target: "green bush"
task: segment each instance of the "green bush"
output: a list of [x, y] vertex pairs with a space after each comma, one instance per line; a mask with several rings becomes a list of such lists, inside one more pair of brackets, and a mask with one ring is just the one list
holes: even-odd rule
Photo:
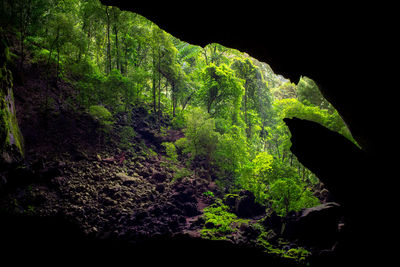
[[111, 125], [113, 122], [113, 117], [109, 110], [103, 106], [99, 105], [94, 105], [89, 107], [89, 114], [102, 125], [104, 126]]
[[184, 117], [183, 112], [180, 112], [172, 119], [171, 124], [171, 128], [175, 130], [179, 130], [184, 128], [186, 127], [186, 123], [185, 116]]
[[214, 193], [211, 191], [205, 191], [204, 193], [203, 191], [203, 196], [213, 198], [215, 197]]
[[178, 161], [178, 156], [176, 150], [176, 148], [174, 144], [170, 142], [163, 142], [161, 145], [164, 147], [167, 155], [167, 159], [174, 163], [177, 163]]
[[192, 160], [197, 156], [202, 156], [211, 158], [215, 150], [218, 140], [218, 134], [215, 130], [215, 124], [214, 119], [210, 118], [206, 112], [200, 108], [192, 108], [186, 115], [187, 127], [185, 130], [185, 134], [187, 141], [187, 146], [188, 151], [192, 154]]

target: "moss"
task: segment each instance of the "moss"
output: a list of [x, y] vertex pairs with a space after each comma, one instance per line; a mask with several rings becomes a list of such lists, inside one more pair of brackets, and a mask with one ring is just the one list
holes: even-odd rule
[[201, 231], [201, 236], [206, 239], [219, 240], [229, 239], [235, 232], [237, 232], [242, 224], [249, 223], [249, 220], [240, 219], [234, 214], [229, 212], [229, 207], [223, 204], [221, 200], [217, 200], [217, 202], [204, 209], [204, 227]]
[[19, 128], [18, 123], [15, 112], [14, 99], [12, 89], [13, 85], [12, 80], [12, 75], [11, 71], [7, 69], [5, 63], [1, 69], [0, 67], [0, 144], [2, 151], [7, 153], [14, 145], [17, 149], [17, 151], [22, 157], [24, 153], [23, 142], [23, 138]]
[[290, 242], [281, 238], [280, 237], [276, 243], [276, 241], [271, 244], [270, 240], [274, 239], [275, 233], [271, 230], [266, 231], [264, 229], [256, 239], [256, 245], [261, 248], [267, 253], [271, 255], [275, 255], [276, 257], [283, 258], [296, 262], [296, 265], [300, 266], [304, 266], [308, 264], [308, 260], [312, 253], [302, 247], [298, 247], [292, 248], [288, 250], [282, 248], [289, 246]]
[[312, 254], [309, 251], [301, 247], [297, 248], [295, 248], [288, 250], [285, 254], [285, 256], [290, 258], [294, 259], [299, 262], [303, 262], [306, 261], [307, 257], [308, 257]]
[[103, 125], [108, 125], [112, 124], [113, 120], [113, 117], [109, 110], [103, 106], [99, 105], [94, 105], [89, 107], [89, 114], [96, 120], [97, 120]]

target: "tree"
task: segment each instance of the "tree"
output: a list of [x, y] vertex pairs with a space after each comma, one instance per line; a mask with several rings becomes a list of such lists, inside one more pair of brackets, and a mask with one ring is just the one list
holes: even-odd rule
[[25, 58], [25, 43], [26, 37], [33, 33], [38, 26], [44, 14], [48, 8], [49, 2], [48, 0], [16, 0], [12, 9], [16, 11], [15, 14], [10, 14], [10, 16], [15, 16], [17, 19], [17, 27], [19, 31], [20, 53], [20, 68], [22, 69]]
[[271, 180], [270, 178], [270, 174], [272, 170], [273, 156], [264, 151], [258, 153], [254, 159], [243, 166], [240, 174], [237, 180], [237, 184], [241, 187], [252, 192], [256, 196], [256, 201], [260, 203], [265, 204], [267, 199], [267, 186]]
[[[249, 58], [238, 58], [237, 56], [231, 66], [231, 68], [236, 71], [236, 76], [241, 79], [245, 80], [244, 87], [243, 108], [244, 116], [244, 120], [247, 127], [246, 132], [248, 138], [252, 137], [252, 120], [248, 116], [249, 110], [255, 110], [262, 107], [258, 105], [259, 102], [257, 98], [261, 95], [259, 91], [260, 87], [265, 86], [262, 76], [259, 70], [252, 62]], [[263, 103], [264, 106], [268, 103]]]
[[214, 158], [214, 153], [218, 143], [219, 138], [219, 134], [215, 130], [215, 122], [213, 118], [210, 118], [209, 114], [205, 113], [201, 108], [192, 108], [187, 112], [185, 117], [187, 124], [185, 131], [185, 146], [184, 150], [190, 153], [192, 160], [196, 159], [199, 160], [204, 158], [209, 180], [211, 180], [211, 162]]
[[201, 47], [188, 44], [175, 39], [175, 45], [178, 50], [177, 60], [181, 68], [181, 81], [177, 100], [181, 106], [181, 112], [185, 110], [185, 109], [189, 103], [194, 102], [191, 100], [195, 99], [195, 95], [197, 91], [201, 86], [202, 81], [201, 76], [202, 70], [205, 66], [204, 62], [200, 59], [202, 50], [204, 50]]
[[224, 55], [230, 50], [225, 47], [221, 45], [216, 43], [213, 43], [208, 45], [203, 49], [202, 54], [204, 58], [206, 65], [214, 64], [218, 66], [223, 63], [225, 64], [229, 62], [229, 61]]
[[248, 148], [244, 128], [236, 125], [231, 125], [227, 131], [223, 134], [219, 136], [218, 143], [214, 154], [215, 165], [217, 168], [217, 172], [219, 183], [223, 185], [223, 187], [228, 189], [234, 186], [236, 178], [239, 176], [242, 169], [248, 162], [249, 158]]
[[269, 199], [272, 203], [272, 208], [276, 211], [278, 215], [283, 216], [287, 215], [291, 211], [298, 211], [304, 208], [307, 208], [315, 206], [319, 204], [319, 200], [314, 196], [312, 194], [309, 189], [303, 189], [304, 186], [298, 184], [294, 179], [286, 178], [282, 178], [277, 180], [271, 184], [268, 193]]
[[[94, 42], [98, 42], [100, 38], [98, 38], [103, 28], [103, 23], [104, 12], [103, 8], [101, 4], [98, 0], [88, 0], [86, 1], [82, 1], [79, 11], [79, 16], [82, 22], [82, 30], [86, 33], [87, 45], [86, 49], [87, 55], [91, 57], [97, 51], [91, 51], [92, 46], [90, 45]], [[94, 39], [94, 41], [91, 40]]]
[[121, 71], [120, 57], [119, 40], [118, 36], [120, 27], [122, 23], [124, 22], [120, 20], [121, 10], [115, 7], [114, 6], [111, 10], [110, 14], [111, 18], [112, 29], [115, 39], [114, 45], [115, 47], [115, 65], [117, 70]]
[[203, 86], [198, 92], [198, 97], [200, 100], [206, 107], [208, 113], [215, 117], [221, 117], [234, 123], [238, 123], [239, 117], [238, 117], [240, 109], [242, 97], [244, 93], [244, 89], [243, 85], [244, 81], [236, 77], [234, 71], [224, 64], [217, 66], [212, 63], [205, 68], [202, 74], [203, 82]]
[[105, 9], [107, 28], [107, 54], [106, 73], [108, 74], [110, 73], [112, 68], [111, 61], [111, 48], [110, 33], [111, 21], [110, 14], [110, 10], [109, 12], [110, 7], [106, 5]]
[[[177, 83], [176, 81], [179, 77], [179, 66], [176, 60], [176, 56], [178, 52], [174, 46], [170, 37], [166, 32], [155, 26], [154, 26], [152, 31], [153, 41], [152, 50], [153, 72], [153, 108], [154, 112], [157, 112], [159, 120], [161, 113], [161, 88], [162, 78], [164, 77], [166, 81], [164, 85], [166, 89], [168, 83], [172, 84], [175, 87]], [[156, 101], [157, 93], [158, 95], [158, 109]]]

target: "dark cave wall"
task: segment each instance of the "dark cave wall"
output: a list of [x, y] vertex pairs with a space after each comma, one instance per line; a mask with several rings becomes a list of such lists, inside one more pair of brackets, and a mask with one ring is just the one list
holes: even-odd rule
[[397, 205], [396, 187], [392, 185], [397, 160], [389, 154], [397, 151], [397, 106], [394, 94], [397, 89], [396, 80], [397, 71], [392, 64], [398, 55], [396, 47], [394, 7], [369, 3], [361, 5], [343, 4], [328, 5], [324, 2], [317, 6], [301, 3], [295, 5], [279, 1], [263, 3], [262, 7], [244, 3], [227, 6], [202, 3], [195, 4], [193, 9], [188, 10], [175, 4], [150, 4], [151, 8], [126, 1], [102, 0], [106, 4], [118, 6], [123, 9], [139, 13], [154, 22], [168, 32], [184, 41], [201, 46], [214, 42], [245, 52], [261, 61], [267, 62], [275, 72], [297, 83], [301, 75], [308, 76], [317, 82], [323, 95], [338, 111], [348, 126], [362, 150], [321, 126], [302, 120], [287, 121], [292, 135], [292, 150], [302, 163], [327, 183], [329, 190], [333, 191], [344, 206], [349, 226], [348, 234], [339, 249], [348, 263], [363, 264], [377, 260], [381, 263], [390, 261], [395, 247], [386, 245], [388, 240], [398, 237], [398, 228], [391, 217]]

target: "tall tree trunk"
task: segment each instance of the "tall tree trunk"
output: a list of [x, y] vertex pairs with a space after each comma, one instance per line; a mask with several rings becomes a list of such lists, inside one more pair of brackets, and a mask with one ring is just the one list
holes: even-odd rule
[[155, 52], [153, 47], [153, 55], [152, 60], [153, 66], [152, 83], [153, 102], [153, 107], [154, 115], [156, 112], [156, 57]]
[[173, 116], [174, 119], [176, 116], [176, 111], [177, 99], [175, 91], [176, 90], [175, 86], [175, 82], [172, 82], [172, 90], [171, 88], [172, 92], [171, 96], [172, 100]]
[[159, 72], [158, 81], [158, 106], [157, 121], [158, 125], [160, 123], [161, 103], [161, 75]]
[[176, 91], [176, 85], [174, 80], [172, 80], [171, 83], [171, 95], [172, 109], [172, 113], [173, 117], [175, 117], [176, 101], [176, 94], [175, 89]]
[[60, 49], [58, 44], [57, 47], [57, 59], [56, 72], [56, 76], [55, 87], [58, 88], [58, 84], [59, 72], [59, 61], [60, 63], [59, 57], [60, 51], [59, 51]]
[[87, 46], [87, 56], [89, 53], [90, 46], [91, 40], [90, 42], [91, 38], [91, 24], [89, 21], [87, 36], [88, 41]]
[[107, 74], [110, 74], [111, 72], [111, 51], [110, 34], [110, 16], [108, 10], [108, 6], [106, 6], [105, 13], [106, 11], [107, 23], [107, 63], [106, 70]]
[[23, 69], [23, 65], [25, 58], [25, 53], [24, 42], [27, 35], [29, 20], [30, 20], [32, 4], [32, 0], [28, 0], [25, 4], [21, 4], [19, 11], [19, 15], [20, 15], [19, 19], [20, 33], [20, 50], [21, 54], [20, 63], [20, 67], [21, 71]]
[[246, 130], [247, 138], [250, 138], [249, 126], [247, 114], [247, 87], [245, 84], [244, 104], [244, 112], [245, 120]]
[[119, 50], [118, 33], [118, 29], [115, 25], [114, 28], [115, 36], [115, 40], [116, 56], [116, 65], [117, 69], [121, 71], [121, 69], [119, 57]]
[[158, 105], [157, 122], [158, 126], [160, 121], [161, 103], [161, 71], [160, 73], [161, 67], [161, 48], [159, 48], [158, 51]]
[[279, 145], [277, 141], [275, 139], [275, 144], [278, 156], [278, 160], [279, 159], [281, 158], [279, 149]]
[[129, 46], [125, 45], [124, 54], [124, 68], [122, 68], [122, 63], [121, 66], [121, 73], [126, 76], [127, 76], [128, 72], [128, 47]]

